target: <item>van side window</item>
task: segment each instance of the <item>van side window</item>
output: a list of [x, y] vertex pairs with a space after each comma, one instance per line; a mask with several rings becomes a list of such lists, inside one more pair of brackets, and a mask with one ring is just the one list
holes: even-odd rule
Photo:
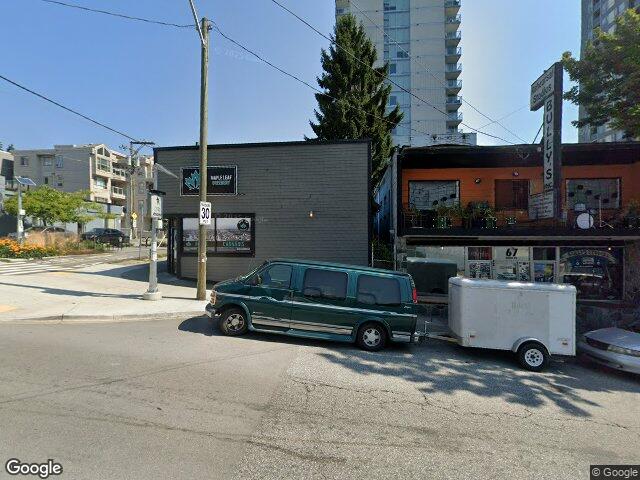
[[260, 286], [289, 289], [290, 285], [292, 269], [291, 265], [276, 264], [260, 273], [261, 282]]
[[319, 297], [333, 299], [346, 299], [348, 274], [336, 271], [316, 269], [308, 268], [305, 273], [303, 288], [303, 295], [310, 297]]
[[367, 275], [359, 275], [357, 289], [357, 301], [361, 303], [377, 305], [399, 305], [401, 302], [400, 283], [397, 279]]

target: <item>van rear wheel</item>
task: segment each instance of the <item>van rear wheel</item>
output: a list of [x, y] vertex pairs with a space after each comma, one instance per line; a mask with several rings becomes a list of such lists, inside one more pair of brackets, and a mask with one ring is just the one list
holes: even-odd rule
[[387, 340], [387, 336], [384, 327], [378, 323], [366, 323], [359, 328], [356, 339], [356, 342], [360, 348], [369, 351], [378, 351], [384, 348]]
[[219, 321], [219, 329], [224, 335], [231, 336], [237, 336], [245, 334], [248, 330], [248, 326], [245, 312], [239, 308], [230, 308], [225, 310]]
[[550, 356], [546, 348], [540, 342], [526, 342], [519, 348], [517, 353], [519, 362], [525, 369], [532, 371], [539, 372], [545, 369], [548, 365], [550, 360]]

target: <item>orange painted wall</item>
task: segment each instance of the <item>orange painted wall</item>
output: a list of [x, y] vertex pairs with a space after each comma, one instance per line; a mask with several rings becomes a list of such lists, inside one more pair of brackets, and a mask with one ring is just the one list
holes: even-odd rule
[[[494, 180], [499, 179], [523, 179], [534, 180], [531, 193], [538, 193], [542, 191], [542, 167], [525, 167], [511, 168], [499, 167], [497, 168], [481, 168], [475, 169], [461, 168], [439, 169], [405, 169], [402, 173], [402, 199], [403, 205], [408, 205], [409, 182], [413, 180], [459, 180], [461, 202], [464, 206], [469, 202], [487, 201], [493, 206], [495, 201]], [[632, 198], [640, 202], [640, 161], [633, 164], [597, 166], [590, 165], [584, 166], [565, 166], [562, 170], [563, 180], [569, 179], [600, 178], [621, 178], [622, 194], [622, 205], [625, 206]], [[562, 190], [563, 205], [565, 197], [565, 182], [563, 181]], [[482, 179], [479, 184], [474, 183], [476, 178]], [[518, 172], [518, 176], [514, 176], [514, 172]]]

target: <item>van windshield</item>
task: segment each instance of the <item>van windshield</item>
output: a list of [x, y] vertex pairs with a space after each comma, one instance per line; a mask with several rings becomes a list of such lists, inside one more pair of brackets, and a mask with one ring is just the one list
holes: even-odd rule
[[257, 267], [252, 270], [248, 273], [241, 275], [236, 279], [240, 281], [244, 281], [246, 280], [252, 276], [258, 271], [262, 269], [267, 263], [266, 261], [265, 261]]

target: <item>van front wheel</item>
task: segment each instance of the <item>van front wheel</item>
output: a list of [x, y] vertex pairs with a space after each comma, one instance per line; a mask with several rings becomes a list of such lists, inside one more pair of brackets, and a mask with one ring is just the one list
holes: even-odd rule
[[369, 351], [378, 351], [384, 348], [386, 344], [387, 336], [384, 327], [378, 323], [366, 323], [359, 328], [356, 339], [356, 342], [360, 348]]
[[548, 365], [550, 360], [550, 356], [546, 348], [540, 342], [525, 342], [518, 350], [518, 359], [520, 364], [526, 369], [532, 371], [539, 372], [545, 369]]
[[231, 336], [236, 336], [245, 334], [248, 330], [248, 326], [245, 312], [238, 308], [228, 308], [222, 315], [219, 322], [219, 328], [224, 335]]

